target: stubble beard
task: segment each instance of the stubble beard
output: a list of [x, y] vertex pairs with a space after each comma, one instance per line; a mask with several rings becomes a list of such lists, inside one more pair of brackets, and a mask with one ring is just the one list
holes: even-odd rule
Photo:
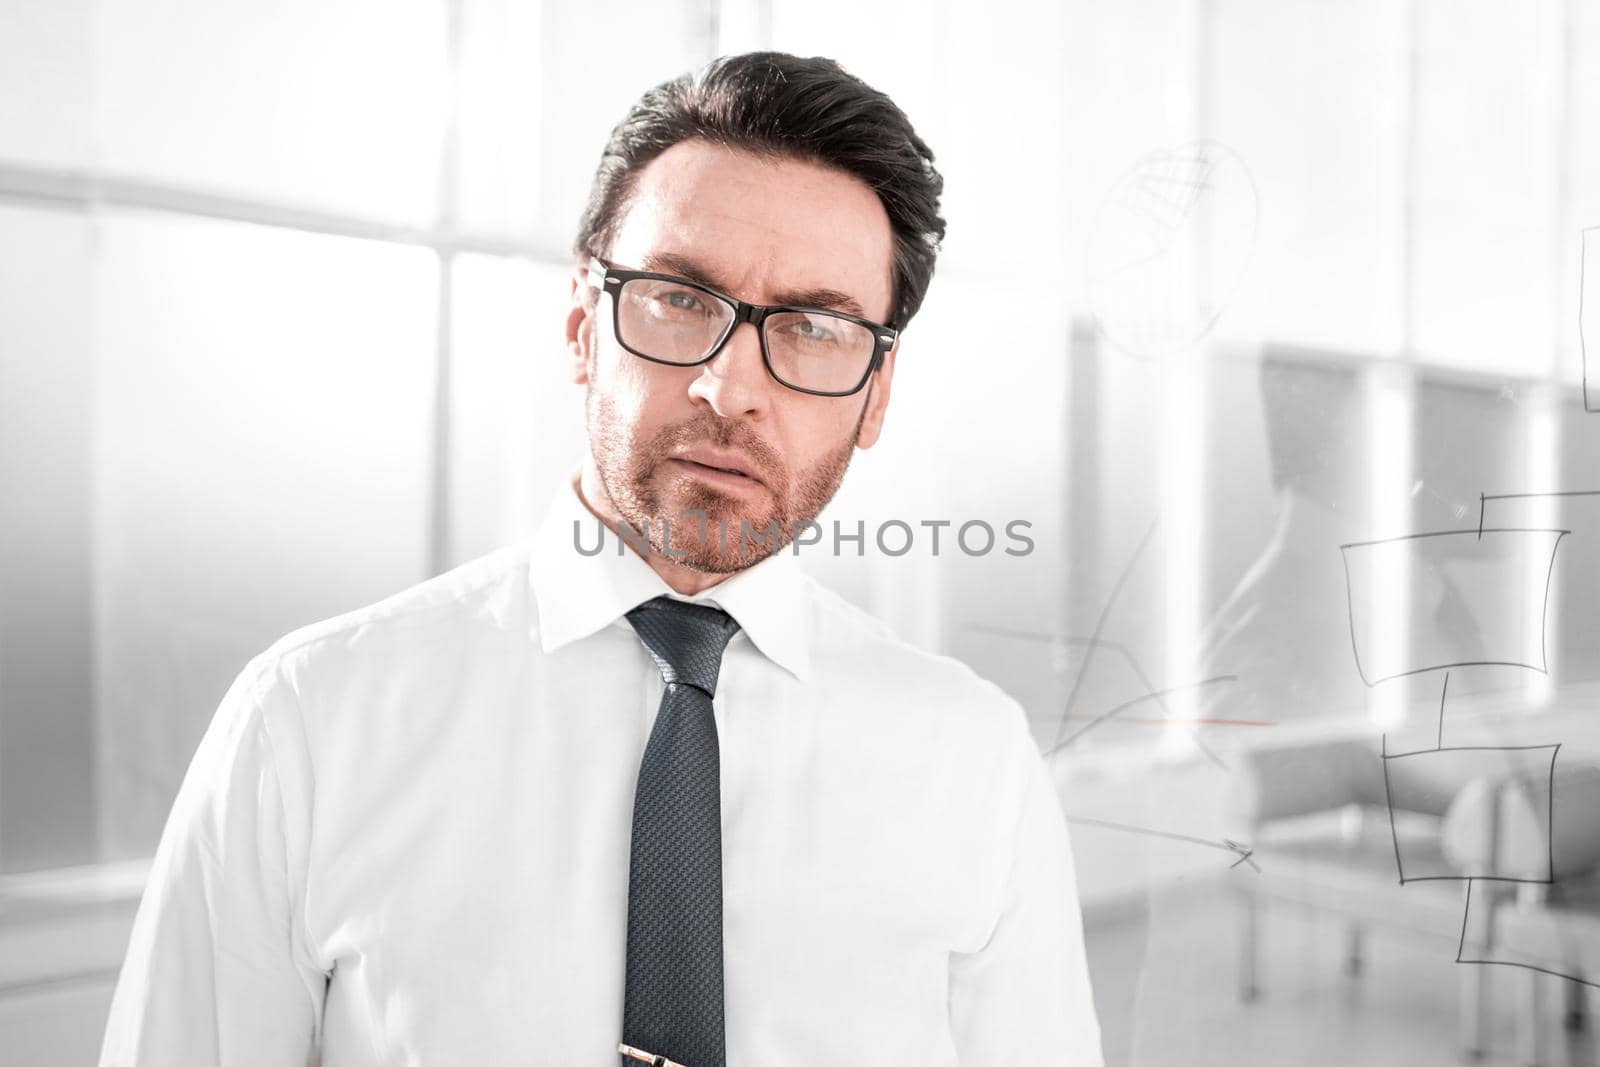
[[[729, 574], [748, 568], [791, 543], [799, 527], [814, 520], [838, 490], [853, 453], [867, 405], [849, 436], [796, 479], [769, 445], [741, 424], [708, 412], [658, 429], [646, 440], [637, 440], [623, 424], [610, 397], [590, 387], [586, 400], [587, 434], [599, 479], [619, 518], [631, 529], [630, 539], [642, 533], [650, 550], [690, 569], [704, 573]], [[738, 450], [754, 465], [767, 492], [767, 501], [753, 505], [663, 465], [672, 455], [698, 443]]]

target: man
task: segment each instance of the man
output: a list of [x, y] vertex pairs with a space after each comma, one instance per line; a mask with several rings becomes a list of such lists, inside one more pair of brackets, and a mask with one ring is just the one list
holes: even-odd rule
[[[252, 663], [229, 692], [187, 775], [159, 849], [114, 1002], [101, 1064], [266, 1065], [337, 1064], [683, 1064], [687, 1067], [1101, 1062], [1064, 820], [1018, 705], [958, 663], [914, 650], [802, 574], [782, 545], [833, 496], [854, 448], [872, 446], [883, 428], [900, 335], [922, 300], [943, 228], [931, 155], [892, 102], [825, 60], [758, 54], [724, 59], [647, 94], [611, 136], [581, 227], [567, 339], [575, 380], [586, 388], [589, 453], [536, 537], [369, 608], [290, 635]], [[581, 546], [597, 517], [610, 531], [599, 553]]]

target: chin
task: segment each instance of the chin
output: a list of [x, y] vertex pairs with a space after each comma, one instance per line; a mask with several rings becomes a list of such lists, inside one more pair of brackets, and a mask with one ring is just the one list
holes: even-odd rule
[[687, 569], [702, 573], [723, 575], [737, 573], [761, 561], [765, 556], [752, 554], [741, 556], [719, 554], [714, 550], [708, 553], [693, 553], [674, 561]]
[[650, 515], [651, 540], [658, 554], [665, 548], [658, 537], [664, 521], [671, 530], [672, 550], [683, 555], [672, 557], [687, 568], [708, 573], [732, 573], [758, 562], [772, 551], [763, 544], [740, 545], [744, 524], [759, 532], [777, 522], [780, 540], [787, 544], [788, 534], [781, 508], [726, 493], [689, 478], [655, 478], [638, 487], [642, 512]]
[[672, 547], [682, 565], [708, 573], [732, 573], [754, 564], [775, 551], [772, 540], [763, 541], [743, 537], [745, 524], [758, 533], [777, 521], [780, 532], [775, 544], [779, 549], [788, 539], [780, 521], [771, 515], [753, 516], [749, 511], [730, 502], [719, 503], [701, 499], [684, 502], [683, 509], [706, 513], [703, 535], [698, 514], [682, 515], [672, 523]]
[[752, 513], [749, 501], [689, 481], [673, 486], [674, 491], [666, 494], [665, 498], [670, 504], [670, 509], [663, 514], [675, 526], [682, 522], [696, 528], [699, 521], [698, 514], [684, 514], [689, 512], [704, 513], [708, 527], [720, 522], [728, 525], [730, 537], [736, 535], [741, 521], [753, 522], [757, 516]]

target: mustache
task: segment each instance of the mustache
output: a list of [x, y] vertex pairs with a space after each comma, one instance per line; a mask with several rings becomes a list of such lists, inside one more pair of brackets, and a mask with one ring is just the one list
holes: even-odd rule
[[662, 428], [652, 437], [647, 451], [651, 471], [665, 457], [693, 445], [708, 444], [721, 448], [737, 450], [744, 453], [769, 485], [785, 480], [785, 466], [779, 453], [744, 423], [719, 416], [709, 412]]

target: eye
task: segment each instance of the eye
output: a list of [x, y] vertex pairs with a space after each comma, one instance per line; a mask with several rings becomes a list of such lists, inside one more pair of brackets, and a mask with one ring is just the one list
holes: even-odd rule
[[703, 304], [698, 295], [691, 291], [679, 289], [667, 291], [657, 298], [664, 302], [672, 309], [682, 311], [694, 311], [702, 308]]
[[834, 338], [834, 332], [818, 320], [806, 318], [798, 321], [793, 328], [793, 332], [802, 340], [810, 342], [828, 342]]

